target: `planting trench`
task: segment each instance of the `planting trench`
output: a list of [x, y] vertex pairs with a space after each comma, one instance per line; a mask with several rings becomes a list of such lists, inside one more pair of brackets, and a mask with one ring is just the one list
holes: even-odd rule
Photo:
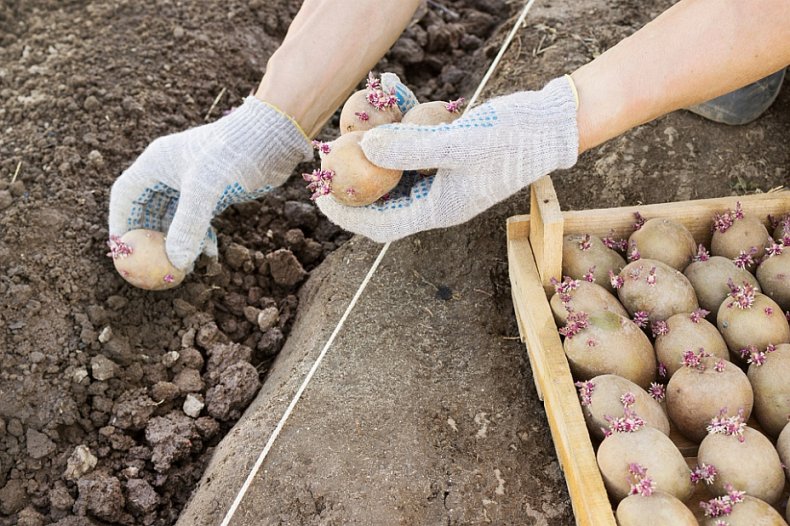
[[[208, 120], [237, 104], [255, 83], [300, 3], [295, 1], [174, 3], [162, 0], [148, 7], [134, 2], [46, 2], [6, 2], [0, 9], [0, 288], [0, 524], [174, 524], [195, 491], [181, 524], [218, 524], [291, 396], [380, 248], [364, 239], [349, 239], [316, 212], [298, 178], [256, 203], [232, 207], [215, 222], [220, 235], [220, 262], [203, 262], [183, 287], [154, 295], [127, 287], [103, 256], [108, 192], [112, 181], [154, 137], [201, 123], [222, 87], [226, 92]], [[418, 235], [394, 245], [242, 502], [233, 524], [571, 524], [571, 507], [515, 326], [505, 266], [504, 217], [527, 211], [524, 193], [458, 228]], [[567, 208], [585, 208], [719, 196], [771, 188], [787, 181], [790, 158], [784, 139], [790, 135], [790, 97], [786, 88], [766, 116], [749, 126], [727, 129], [681, 111], [639, 128], [583, 156], [577, 167], [554, 176], [562, 205]], [[575, 68], [632, 32], [671, 3], [582, 1], [572, 7], [537, 2], [485, 95], [540, 87], [546, 80]], [[380, 68], [400, 72], [424, 100], [470, 94], [503, 34], [495, 25], [521, 7], [520, 2], [470, 1], [441, 3], [465, 16], [459, 20], [437, 7], [426, 10]], [[187, 392], [199, 395], [207, 405], [195, 419], [182, 411]], [[216, 447], [254, 397], [241, 425]]]

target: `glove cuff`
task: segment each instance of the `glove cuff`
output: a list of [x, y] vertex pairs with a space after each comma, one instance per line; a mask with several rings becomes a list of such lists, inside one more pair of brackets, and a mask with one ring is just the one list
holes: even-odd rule
[[541, 109], [544, 115], [540, 121], [543, 129], [539, 131], [544, 135], [546, 148], [553, 154], [556, 168], [566, 169], [575, 165], [578, 158], [579, 138], [577, 122], [577, 100], [574, 87], [569, 81], [569, 77], [564, 76], [555, 79], [550, 82], [540, 91]]
[[265, 158], [274, 159], [281, 159], [285, 164], [312, 161], [314, 157], [312, 146], [306, 135], [295, 120], [274, 106], [252, 96], [247, 96], [242, 105], [233, 110], [231, 114], [217, 122], [223, 124], [217, 131], [216, 139], [223, 141], [228, 147], [239, 154], [255, 159]]

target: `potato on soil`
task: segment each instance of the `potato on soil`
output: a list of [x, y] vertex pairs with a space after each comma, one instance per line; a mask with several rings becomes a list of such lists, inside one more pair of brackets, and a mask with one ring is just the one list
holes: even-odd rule
[[787, 526], [787, 524], [776, 510], [769, 504], [759, 499], [748, 495], [744, 495], [741, 502], [734, 504], [732, 512], [729, 514], [716, 517], [708, 517], [703, 521], [702, 526], [720, 526], [722, 522], [728, 526]]
[[744, 282], [750, 283], [759, 293], [760, 287], [754, 276], [746, 270], [738, 267], [729, 259], [719, 256], [709, 256], [705, 254], [697, 260], [688, 265], [684, 271], [684, 275], [689, 279], [696, 293], [700, 306], [712, 313], [709, 317], [710, 321], [715, 322], [716, 314], [720, 306], [730, 292], [728, 285], [729, 281], [740, 284]]
[[368, 90], [364, 89], [358, 91], [351, 95], [344, 105], [340, 117], [340, 124], [339, 124], [341, 135], [352, 132], [366, 131], [380, 125], [400, 122], [402, 118], [402, 114], [396, 103], [386, 108], [379, 109], [374, 106], [367, 100]]
[[629, 465], [633, 463], [641, 464], [655, 483], [655, 489], [668, 493], [683, 501], [689, 498], [693, 491], [690, 479], [690, 470], [684, 458], [671, 439], [658, 430], [651, 427], [644, 427], [634, 432], [615, 432], [603, 440], [597, 452], [597, 460], [606, 488], [615, 500], [619, 501], [628, 495], [630, 490], [629, 473]]
[[691, 357], [686, 360], [692, 366], [684, 366], [677, 370], [670, 380], [667, 386], [666, 404], [669, 417], [683, 435], [698, 444], [707, 434], [706, 428], [712, 418], [718, 416], [723, 408], [727, 409], [727, 415], [736, 415], [739, 409], [743, 410], [746, 420], [751, 413], [753, 405], [753, 391], [746, 374], [738, 367], [730, 362], [710, 357], [697, 358]]
[[616, 517], [618, 526], [644, 526], [648, 524], [652, 526], [698, 526], [698, 522], [690, 509], [677, 498], [667, 493], [659, 491], [649, 496], [643, 496], [638, 494], [630, 495], [621, 501], [616, 510]]
[[658, 361], [666, 367], [668, 376], [671, 377], [683, 364], [683, 353], [688, 350], [702, 348], [715, 358], [720, 358], [729, 361], [729, 352], [726, 344], [716, 327], [704, 318], [705, 311], [697, 311], [693, 313], [680, 313], [672, 316], [666, 320], [666, 330], [657, 335], [654, 342], [654, 346]]
[[649, 340], [642, 330], [632, 320], [608, 311], [601, 311], [591, 314], [576, 312], [568, 316], [568, 324], [560, 332], [565, 336], [564, 349], [575, 378], [590, 378], [603, 374], [615, 374], [631, 381], [646, 390], [654, 380], [657, 366], [654, 352]]
[[558, 325], [565, 325], [568, 313], [566, 305], [574, 311], [581, 311], [590, 313], [602, 310], [610, 311], [625, 317], [629, 315], [614, 295], [609, 292], [602, 286], [582, 280], [573, 280], [567, 278], [562, 282], [558, 282], [555, 286], [556, 293], [551, 298], [550, 305], [556, 321]]
[[166, 253], [164, 234], [158, 231], [142, 229], [136, 229], [127, 232], [119, 237], [112, 237], [108, 243], [111, 251], [107, 254], [112, 257], [116, 269], [126, 281], [139, 288], [150, 290], [163, 290], [175, 287], [182, 282], [186, 274], [184, 270], [178, 269], [171, 264]]
[[402, 176], [402, 171], [382, 168], [371, 163], [365, 156], [360, 144], [364, 132], [352, 132], [341, 136], [330, 144], [331, 151], [322, 157], [321, 170], [331, 173], [331, 179], [329, 186], [332, 197], [342, 204], [350, 206], [363, 206], [373, 203], [394, 188]]
[[562, 261], [562, 272], [564, 276], [569, 276], [574, 279], [585, 279], [585, 276], [591, 273], [595, 283], [599, 284], [611, 292], [615, 292], [609, 280], [609, 272], [616, 274], [626, 265], [624, 258], [614, 250], [607, 247], [599, 237], [591, 235], [574, 234], [564, 236], [563, 240]]
[[777, 440], [776, 447], [777, 451], [784, 466], [786, 476], [790, 481], [790, 421], [784, 427]]
[[756, 276], [763, 293], [767, 295], [775, 301], [783, 311], [790, 311], [790, 247], [783, 247], [782, 252], [768, 257], [759, 265], [756, 271]]
[[747, 375], [751, 383], [754, 393], [754, 416], [768, 435], [777, 438], [790, 419], [790, 344], [781, 344], [770, 348], [753, 357]]
[[661, 405], [655, 400], [643, 389], [634, 383], [622, 377], [610, 374], [606, 374], [595, 377], [588, 381], [578, 383], [582, 399], [582, 408], [586, 423], [591, 434], [600, 440], [604, 438], [603, 429], [609, 426], [606, 416], [617, 418], [625, 416], [622, 398], [627, 392], [633, 394], [634, 398], [632, 409], [644, 420], [646, 425], [657, 429], [668, 436], [670, 431], [669, 421]]
[[669, 266], [681, 271], [691, 262], [696, 250], [696, 245], [693, 237], [686, 227], [681, 224], [666, 218], [654, 218], [646, 221], [630, 235], [628, 242], [629, 249], [636, 248], [641, 258], [651, 259], [661, 261]]
[[630, 263], [623, 268], [619, 275], [622, 284], [617, 291], [619, 299], [626, 309], [632, 316], [639, 311], [645, 312], [650, 322], [663, 321], [675, 314], [682, 313], [691, 313], [699, 307], [694, 289], [688, 279], [679, 271], [657, 260], [645, 259], [640, 259]]
[[755, 429], [746, 426], [742, 428], [742, 437], [718, 433], [711, 433], [706, 436], [699, 446], [697, 462], [715, 466], [717, 474], [708, 489], [715, 495], [723, 495], [727, 493], [726, 486], [730, 484], [737, 489], [771, 504], [777, 503], [782, 493], [785, 483], [785, 476], [779, 456], [768, 438]]
[[[739, 202], [735, 210], [717, 214], [714, 218], [714, 230], [711, 241], [711, 253], [716, 256], [721, 256], [731, 259], [736, 259], [742, 254], [751, 254], [753, 260], [758, 261], [763, 255], [767, 246], [771, 242], [771, 238], [764, 224], [754, 216], [745, 216], [740, 208]], [[748, 270], [753, 270], [755, 264], [747, 265]]]
[[738, 287], [734, 287], [732, 292], [719, 308], [717, 316], [717, 326], [731, 352], [740, 358], [741, 350], [753, 346], [759, 349], [763, 349], [772, 344], [790, 343], [790, 326], [779, 305], [767, 296], [756, 292], [748, 284]]
[[419, 104], [411, 109], [403, 116], [402, 123], [415, 125], [430, 126], [442, 124], [447, 124], [455, 120], [461, 116], [460, 107], [457, 101], [452, 102], [434, 101]]

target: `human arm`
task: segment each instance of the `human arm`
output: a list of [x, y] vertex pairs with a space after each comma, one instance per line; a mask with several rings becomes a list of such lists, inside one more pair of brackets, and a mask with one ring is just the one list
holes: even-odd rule
[[578, 91], [580, 102], [577, 115], [580, 154], [630, 129], [667, 113], [711, 99], [767, 76], [790, 63], [790, 0], [764, 0], [749, 2], [734, 0], [683, 0], [673, 6], [635, 33], [571, 74]]
[[232, 204], [252, 200], [285, 181], [299, 162], [313, 159], [313, 153], [309, 141], [352, 89], [391, 46], [405, 27], [419, 4], [419, 0], [353, 0], [306, 0], [296, 17], [281, 46], [272, 56], [255, 97], [249, 97], [230, 114], [211, 123], [154, 140], [139, 157], [114, 183], [110, 194], [109, 231], [111, 239], [137, 227], [166, 232], [167, 256], [176, 268], [189, 270], [199, 254], [217, 255], [216, 239], [210, 224], [213, 217]]
[[[355, 209], [337, 204], [328, 197], [318, 198], [318, 205], [330, 219], [347, 229], [379, 241], [392, 241], [422, 230], [460, 224], [548, 173], [575, 164], [577, 154], [663, 114], [720, 95], [765, 76], [790, 63], [790, 2], [786, 0], [762, 0], [750, 3], [733, 0], [683, 0], [662, 15], [571, 75], [579, 95], [578, 108], [565, 79], [555, 79], [541, 91], [516, 93], [494, 99], [475, 108], [448, 127], [414, 129], [401, 125], [391, 125], [368, 131], [362, 144], [368, 158], [379, 166], [408, 170], [431, 166], [440, 168], [435, 177], [418, 179], [413, 189], [401, 184], [392, 201]], [[491, 126], [477, 127], [474, 122], [493, 110], [497, 117]]]
[[309, 137], [315, 136], [335, 111], [345, 100], [353, 88], [376, 64], [402, 33], [419, 5], [420, 0], [383, 1], [379, 0], [306, 0], [291, 25], [282, 44], [269, 59], [266, 72], [256, 93], [256, 97], [277, 107], [297, 121]]

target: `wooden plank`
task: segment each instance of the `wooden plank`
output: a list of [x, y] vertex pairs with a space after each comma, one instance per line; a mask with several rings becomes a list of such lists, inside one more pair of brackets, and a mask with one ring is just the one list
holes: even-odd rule
[[573, 382], [570, 370], [539, 276], [529, 241], [523, 237], [508, 240], [508, 249], [511, 278], [514, 295], [520, 299], [515, 306], [523, 322], [522, 327], [526, 332], [527, 347], [534, 375], [543, 394], [546, 413], [559, 461], [564, 471], [567, 485], [573, 503], [577, 526], [615, 526], [615, 521], [610, 502], [606, 494]]
[[568, 211], [563, 213], [565, 234], [587, 233], [599, 236], [607, 236], [611, 230], [617, 238], [628, 237], [633, 230], [634, 212], [639, 211], [644, 218], [663, 217], [670, 218], [682, 224], [688, 228], [697, 242], [709, 245], [711, 236], [710, 226], [715, 213], [735, 208], [736, 202], [740, 201], [746, 214], [755, 215], [765, 221], [768, 214], [779, 215], [790, 210], [790, 191], [780, 191], [771, 193], [700, 200], [592, 210]]
[[552, 278], [561, 279], [562, 238], [563, 234], [563, 217], [554, 187], [549, 176], [545, 176], [531, 184], [530, 195], [531, 218], [530, 229], [530, 239], [540, 279], [547, 294], [554, 289], [550, 282]]

